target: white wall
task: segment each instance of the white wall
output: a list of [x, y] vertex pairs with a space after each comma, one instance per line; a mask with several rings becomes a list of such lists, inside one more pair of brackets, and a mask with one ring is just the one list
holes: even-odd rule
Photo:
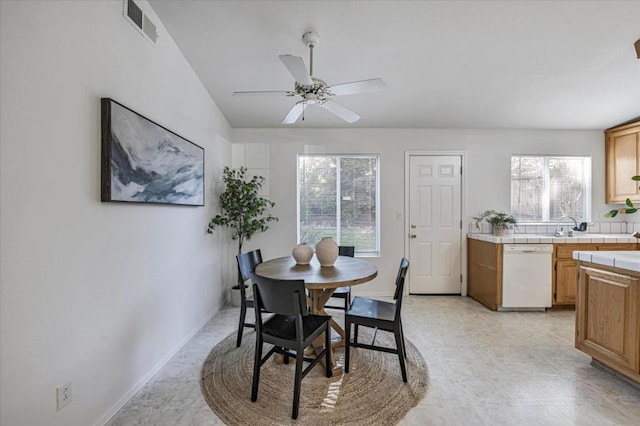
[[[104, 421], [130, 396], [130, 392], [187, 340], [224, 302], [221, 265], [228, 262], [229, 249], [220, 236], [206, 236], [205, 227], [217, 204], [212, 185], [224, 164], [230, 164], [230, 127], [147, 3], [140, 4], [158, 25], [159, 38], [157, 48], [147, 41], [122, 16], [123, 1], [0, 1], [0, 99], [1, 210], [0, 337], [0, 425], [86, 425]], [[100, 203], [100, 97], [111, 97], [206, 149], [206, 207], [162, 206]], [[73, 403], [56, 413], [56, 387], [72, 380]]]
[[[604, 202], [604, 137], [601, 131], [557, 131], [418, 129], [233, 129], [233, 143], [268, 143], [270, 148], [270, 199], [277, 203], [273, 213], [281, 219], [267, 233], [259, 235], [247, 243], [247, 250], [260, 247], [265, 258], [288, 255], [296, 242], [296, 155], [305, 152], [305, 145], [319, 146], [327, 153], [371, 153], [380, 155], [381, 245], [381, 257], [370, 259], [379, 266], [379, 275], [373, 282], [352, 288], [354, 293], [372, 295], [391, 295], [399, 261], [405, 253], [405, 221], [396, 219], [398, 210], [404, 217], [404, 163], [406, 150], [464, 152], [466, 167], [463, 175], [464, 189], [463, 233], [467, 230], [472, 217], [487, 209], [510, 211], [510, 155], [516, 154], [592, 155], [593, 172], [593, 219], [599, 221], [608, 209]], [[466, 268], [463, 248], [463, 274]]]

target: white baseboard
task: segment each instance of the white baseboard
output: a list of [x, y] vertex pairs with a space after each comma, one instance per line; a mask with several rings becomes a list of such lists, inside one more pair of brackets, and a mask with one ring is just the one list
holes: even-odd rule
[[226, 296], [219, 305], [210, 312], [202, 322], [195, 327], [177, 344], [154, 366], [121, 398], [104, 414], [94, 423], [94, 426], [103, 426], [140, 390], [144, 387], [151, 378], [186, 344], [201, 330], [204, 325], [208, 323], [215, 314], [218, 313], [227, 301], [228, 296]]

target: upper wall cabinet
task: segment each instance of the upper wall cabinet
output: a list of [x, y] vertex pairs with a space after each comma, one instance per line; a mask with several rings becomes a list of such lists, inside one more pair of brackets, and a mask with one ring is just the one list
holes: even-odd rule
[[639, 183], [631, 180], [632, 177], [640, 174], [640, 121], [613, 128], [605, 131], [606, 167], [606, 204], [624, 204], [627, 198], [635, 202], [640, 201], [640, 196]]

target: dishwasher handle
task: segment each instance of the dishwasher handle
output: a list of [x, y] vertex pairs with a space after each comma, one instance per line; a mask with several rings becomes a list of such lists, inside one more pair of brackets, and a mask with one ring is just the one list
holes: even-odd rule
[[545, 254], [552, 253], [553, 249], [553, 245], [549, 244], [504, 244], [504, 254]]

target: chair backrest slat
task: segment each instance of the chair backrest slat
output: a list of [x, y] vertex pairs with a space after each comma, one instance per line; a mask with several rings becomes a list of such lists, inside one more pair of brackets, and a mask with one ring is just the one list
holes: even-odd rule
[[[250, 251], [236, 256], [238, 265], [239, 277], [241, 282], [244, 283], [251, 278], [251, 274], [255, 273], [256, 266], [262, 263], [261, 249]], [[244, 286], [240, 286], [241, 290], [241, 296], [244, 300], [245, 296], [245, 291]]]
[[353, 246], [339, 246], [339, 255], [341, 256], [345, 256], [354, 257], [355, 255], [355, 247]]
[[247, 281], [251, 278], [251, 274], [255, 272], [256, 266], [262, 263], [261, 249], [256, 250], [241, 254], [237, 256], [238, 265], [240, 269], [241, 276], [243, 281]]
[[404, 291], [404, 287], [405, 279], [409, 265], [409, 261], [403, 257], [400, 264], [396, 279], [396, 287], [394, 295], [394, 299], [396, 300], [396, 318], [400, 315], [401, 308], [403, 295]]
[[[252, 274], [251, 279], [255, 286], [258, 292], [255, 298], [258, 307], [272, 313], [283, 315], [295, 315], [299, 312], [303, 316], [309, 315], [306, 299], [304, 280], [280, 280], [267, 278]], [[296, 298], [298, 309], [292, 302], [292, 298]]]

